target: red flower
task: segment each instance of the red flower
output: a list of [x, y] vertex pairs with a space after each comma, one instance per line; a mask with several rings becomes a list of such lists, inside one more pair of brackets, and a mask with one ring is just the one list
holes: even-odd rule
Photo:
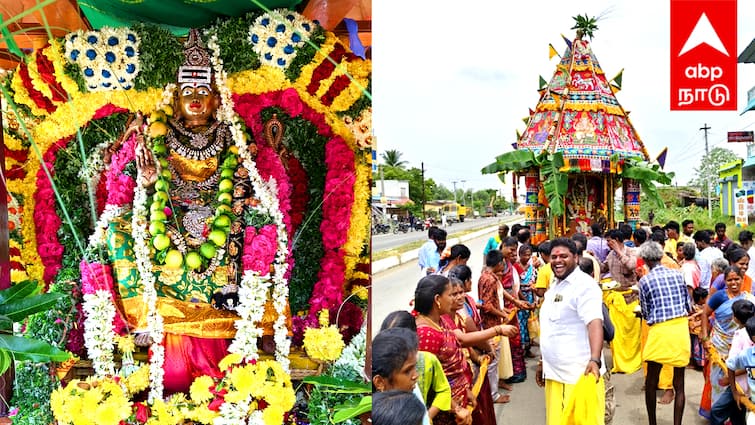
[[136, 403], [136, 420], [142, 423], [146, 423], [149, 418], [151, 414], [149, 406], [142, 402], [138, 402], [140, 403]]
[[208, 404], [207, 408], [210, 410], [215, 411], [219, 411], [220, 407], [225, 403], [224, 398], [220, 397], [218, 397]]

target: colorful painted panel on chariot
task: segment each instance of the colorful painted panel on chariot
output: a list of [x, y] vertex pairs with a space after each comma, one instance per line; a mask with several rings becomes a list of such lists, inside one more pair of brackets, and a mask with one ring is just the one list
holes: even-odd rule
[[[371, 107], [362, 90], [370, 85], [371, 62], [354, 56], [333, 34], [324, 31], [311, 22], [296, 22], [309, 28], [308, 34], [320, 34], [317, 51], [301, 43], [282, 53], [289, 60], [277, 61], [274, 53], [260, 48], [254, 51], [260, 61], [228, 76], [228, 86], [234, 95], [235, 110], [254, 136], [258, 149], [258, 165], [263, 179], [275, 178], [283, 198], [279, 199], [293, 253], [290, 258], [292, 307], [310, 308], [313, 312], [339, 305], [350, 281], [369, 278], [360, 265], [369, 261], [363, 255], [369, 229], [368, 208], [371, 130]], [[38, 149], [51, 173], [55, 177], [56, 153], [76, 140], [77, 131], [114, 114], [139, 111], [149, 115], [161, 101], [162, 86], [123, 90], [105, 86], [100, 63], [71, 54], [74, 44], [69, 40], [54, 40], [18, 69], [8, 87], [16, 103], [29, 114], [33, 123], [27, 140], [17, 121], [11, 120], [7, 134], [6, 175], [12, 198], [18, 205], [12, 243], [20, 248], [14, 264], [14, 281], [29, 277], [51, 282], [60, 268], [66, 245], [58, 235], [67, 231], [46, 174], [33, 150]], [[284, 139], [288, 157], [267, 144], [262, 136], [264, 123], [274, 112], [290, 128]], [[115, 59], [98, 50], [106, 63], [121, 64], [125, 73], [132, 59], [128, 50], [116, 51]], [[137, 42], [144, 39], [138, 29], [113, 29], [111, 33], [121, 45], [133, 33]], [[264, 24], [264, 15], [258, 15], [250, 29], [250, 37]], [[107, 190], [100, 184], [96, 193], [99, 198], [107, 196]], [[98, 79], [86, 75], [86, 69], [91, 69]], [[86, 37], [109, 30], [79, 34]], [[97, 150], [89, 145], [86, 156]], [[98, 199], [98, 213], [105, 203]], [[163, 71], [169, 75], [176, 75], [173, 69]], [[139, 73], [145, 66], [139, 63]]]
[[527, 121], [527, 125], [518, 142], [518, 148], [528, 148], [538, 152], [544, 148], [563, 152], [565, 159], [571, 163], [566, 168], [585, 171], [611, 172], [615, 165], [611, 165], [608, 160], [612, 155], [617, 154], [621, 157], [638, 157], [647, 158], [647, 153], [631, 122], [615, 96], [616, 88], [609, 83], [587, 41], [576, 40], [572, 43], [573, 49], [566, 50], [547, 86], [540, 90], [540, 100]]

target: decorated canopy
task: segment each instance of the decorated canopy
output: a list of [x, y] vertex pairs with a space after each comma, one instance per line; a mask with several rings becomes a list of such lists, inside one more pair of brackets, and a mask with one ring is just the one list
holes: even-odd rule
[[590, 42], [579, 37], [572, 42], [567, 41], [567, 47], [549, 83], [540, 90], [541, 96], [536, 108], [530, 116], [525, 130], [518, 141], [518, 149], [530, 149], [536, 153], [546, 150], [550, 152], [562, 152], [567, 171], [615, 172], [615, 163], [611, 164], [610, 158], [615, 154], [620, 158], [633, 157], [644, 160], [648, 160], [648, 154], [627, 113], [618, 102], [614, 93], [620, 89], [621, 75], [609, 82], [590, 46]]

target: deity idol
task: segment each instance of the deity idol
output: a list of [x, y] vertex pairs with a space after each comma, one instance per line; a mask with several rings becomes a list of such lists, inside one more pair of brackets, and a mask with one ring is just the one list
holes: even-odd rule
[[[115, 301], [130, 332], [136, 333], [136, 344], [145, 346], [154, 342], [150, 331], [149, 306], [144, 297], [145, 272], [140, 270], [139, 243], [149, 251], [148, 273], [157, 293], [155, 308], [161, 317], [165, 352], [164, 381], [166, 392], [187, 391], [194, 377], [204, 375], [219, 376], [218, 363], [228, 352], [229, 345], [236, 333], [235, 322], [240, 318], [233, 310], [238, 304], [238, 285], [243, 273], [245, 230], [259, 222], [270, 222], [269, 217], [256, 208], [258, 204], [248, 172], [238, 160], [230, 127], [214, 116], [221, 100], [214, 88], [209, 56], [202, 46], [197, 34], [193, 29], [186, 44], [186, 62], [179, 68], [174, 117], [165, 117], [164, 142], [149, 141], [159, 124], [147, 130], [138, 116], [122, 138], [122, 148], [113, 154], [113, 163], [133, 159], [139, 177], [135, 183], [148, 192], [146, 234], [136, 238], [134, 212], [128, 205], [110, 219], [105, 233], [106, 249], [113, 271], [108, 270], [118, 294]], [[270, 325], [263, 340], [265, 352], [275, 351]], [[255, 154], [255, 145], [249, 145], [250, 154]], [[267, 310], [264, 318], [271, 324]]]

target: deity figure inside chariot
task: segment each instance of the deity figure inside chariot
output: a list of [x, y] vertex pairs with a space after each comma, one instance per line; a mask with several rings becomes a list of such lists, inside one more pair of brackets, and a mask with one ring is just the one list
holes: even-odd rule
[[[221, 101], [216, 90], [208, 52], [204, 50], [196, 31], [192, 30], [185, 47], [186, 60], [179, 70], [173, 106], [153, 114], [150, 118], [161, 122], [147, 127], [144, 118], [137, 114], [119, 141], [110, 150], [111, 166], [128, 162], [125, 168], [136, 168], [137, 184], [147, 192], [145, 234], [137, 238], [133, 217], [135, 205], [125, 205], [109, 218], [104, 234], [105, 248], [109, 264], [104, 269], [117, 293], [114, 299], [127, 332], [134, 333], [137, 345], [146, 346], [152, 343], [148, 314], [149, 309], [144, 296], [144, 273], [140, 269], [139, 249], [148, 250], [149, 262], [146, 266], [154, 277], [154, 287], [157, 293], [156, 309], [163, 321], [163, 343], [165, 351], [164, 382], [166, 392], [187, 391], [193, 379], [202, 375], [219, 376], [218, 362], [225, 356], [236, 333], [235, 322], [240, 319], [234, 309], [239, 303], [238, 285], [244, 272], [245, 229], [269, 218], [256, 207], [259, 203], [247, 170], [240, 159], [229, 124], [215, 117]], [[263, 323], [262, 349], [269, 353], [274, 352], [273, 325], [277, 315], [268, 296]], [[255, 144], [247, 146], [251, 155], [256, 154]], [[155, 135], [164, 136], [158, 143]]]

